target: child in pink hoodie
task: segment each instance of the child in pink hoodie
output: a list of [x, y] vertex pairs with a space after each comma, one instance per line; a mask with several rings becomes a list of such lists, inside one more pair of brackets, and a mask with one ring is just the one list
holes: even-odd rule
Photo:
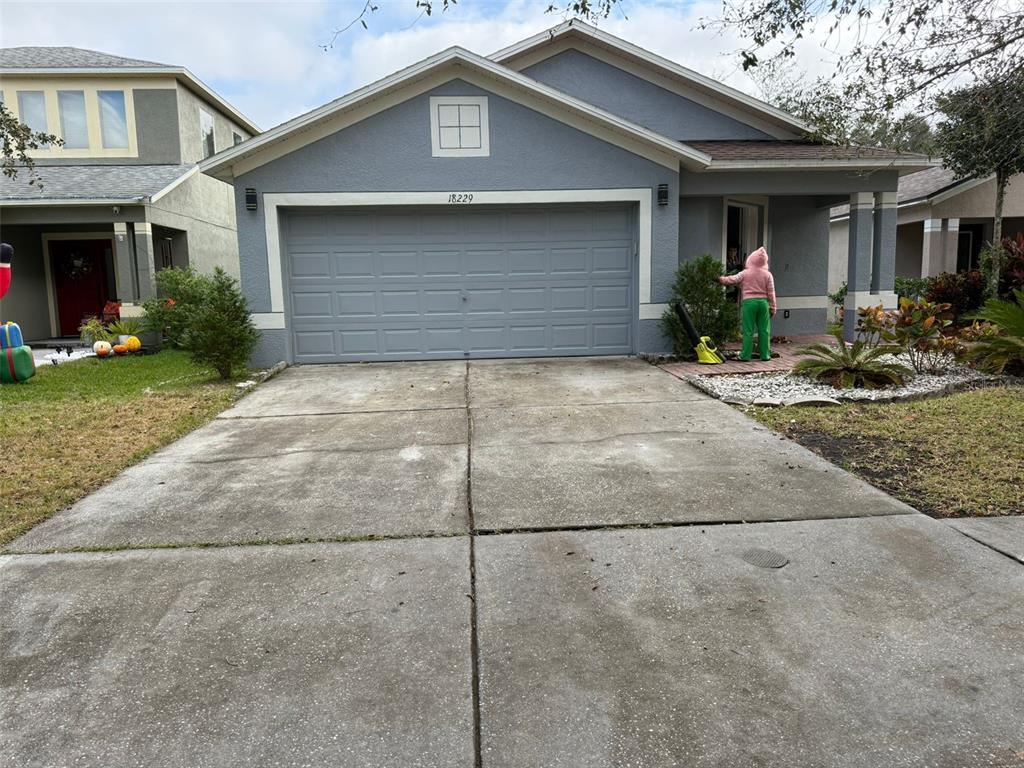
[[773, 277], [768, 268], [768, 254], [761, 246], [747, 257], [744, 270], [732, 276], [722, 276], [717, 279], [724, 285], [740, 285], [741, 297], [741, 324], [743, 340], [740, 360], [750, 361], [753, 351], [753, 335], [757, 333], [759, 352], [761, 360], [770, 360], [771, 317], [776, 314], [777, 304]]

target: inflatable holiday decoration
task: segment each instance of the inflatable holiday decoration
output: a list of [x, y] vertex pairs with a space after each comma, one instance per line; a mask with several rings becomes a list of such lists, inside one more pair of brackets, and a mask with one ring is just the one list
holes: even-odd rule
[[[13, 323], [0, 324], [0, 383], [14, 383], [27, 380], [35, 374], [35, 363], [31, 348], [24, 345], [20, 327]], [[11, 285], [11, 263], [14, 251], [12, 246], [6, 243], [0, 243], [0, 300], [6, 295]]]
[[11, 282], [11, 263], [13, 255], [13, 247], [6, 243], [0, 243], [0, 299], [2, 299], [9, 290]]

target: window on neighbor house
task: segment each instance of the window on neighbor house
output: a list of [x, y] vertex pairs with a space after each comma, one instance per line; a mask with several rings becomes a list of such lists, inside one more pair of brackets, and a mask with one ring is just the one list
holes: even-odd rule
[[84, 91], [67, 91], [61, 90], [57, 92], [60, 123], [60, 134], [64, 142], [64, 149], [80, 149], [89, 147], [89, 139], [86, 115], [85, 96]]
[[17, 94], [19, 117], [20, 122], [28, 126], [32, 131], [47, 133], [48, 129], [45, 102], [45, 96], [43, 91], [19, 91]]
[[203, 158], [207, 158], [213, 155], [216, 151], [215, 147], [214, 122], [213, 116], [201, 108], [199, 111], [200, 121], [200, 128]]
[[125, 100], [124, 92], [120, 90], [114, 91], [98, 91], [97, 95], [99, 104], [102, 144], [104, 148], [122, 149], [129, 147]]
[[432, 97], [430, 101], [431, 119], [432, 153], [434, 157], [465, 157], [489, 155], [489, 122], [487, 97]]
[[244, 140], [242, 136], [237, 132], [233, 131], [232, 134], [232, 138], [233, 146], [240, 144]]

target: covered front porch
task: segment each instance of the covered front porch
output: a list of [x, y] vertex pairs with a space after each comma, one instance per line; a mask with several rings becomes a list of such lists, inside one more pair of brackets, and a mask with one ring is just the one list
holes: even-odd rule
[[[869, 305], [895, 308], [898, 300], [893, 290], [896, 265], [896, 190], [900, 174], [910, 169], [887, 159], [870, 170], [870, 159], [842, 159], [848, 170], [838, 170], [839, 161], [760, 160], [752, 158], [732, 170], [725, 160], [719, 172], [680, 173], [679, 254], [680, 263], [708, 253], [721, 259], [728, 273], [741, 269], [744, 256], [761, 244], [768, 250], [778, 299], [778, 312], [772, 323], [773, 335], [791, 337], [824, 334], [830, 319], [829, 278], [830, 210], [837, 205], [850, 205], [850, 224], [844, 245], [848, 287], [845, 336], [852, 340], [857, 307]], [[914, 158], [916, 166], [929, 161]]]
[[19, 323], [27, 342], [75, 337], [84, 318], [103, 315], [107, 303], [135, 304], [155, 295], [155, 273], [163, 268], [188, 266], [188, 239], [185, 231], [156, 225], [146, 220], [146, 209], [142, 206], [5, 206], [0, 238], [14, 247], [11, 290], [0, 303], [0, 319]]

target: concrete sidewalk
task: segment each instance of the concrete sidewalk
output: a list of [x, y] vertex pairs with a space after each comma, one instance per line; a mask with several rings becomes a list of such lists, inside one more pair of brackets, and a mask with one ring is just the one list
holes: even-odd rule
[[122, 474], [106, 487], [12, 543], [0, 560], [0, 750], [18, 765], [667, 766], [1023, 766], [1024, 571], [1015, 559], [907, 507], [660, 370], [635, 359], [596, 358], [301, 367], [287, 370], [206, 426]]

